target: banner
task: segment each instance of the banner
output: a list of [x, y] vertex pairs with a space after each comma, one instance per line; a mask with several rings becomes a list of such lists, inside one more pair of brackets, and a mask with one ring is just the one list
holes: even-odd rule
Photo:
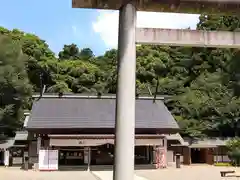
[[156, 150], [155, 157], [156, 155], [156, 167], [157, 169], [162, 168], [166, 168], [166, 163], [167, 165], [166, 160], [166, 153], [165, 149], [161, 147], [157, 147]]
[[48, 156], [49, 160], [48, 165], [49, 163], [48, 170], [58, 170], [58, 150], [48, 150]]
[[39, 153], [39, 170], [45, 171], [58, 170], [58, 150], [40, 150]]

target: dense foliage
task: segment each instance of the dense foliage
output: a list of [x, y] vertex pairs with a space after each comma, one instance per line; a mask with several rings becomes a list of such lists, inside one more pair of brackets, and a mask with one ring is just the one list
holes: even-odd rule
[[6, 133], [10, 135], [14, 130], [22, 124], [21, 121], [23, 113], [23, 109], [26, 108], [32, 91], [32, 86], [31, 86], [27, 77], [27, 73], [25, 69], [25, 62], [27, 61], [28, 57], [22, 53], [21, 48], [17, 42], [13, 41], [10, 37], [0, 36], [0, 98], [1, 102], [0, 111], [0, 124], [1, 137], [2, 139]]
[[[136, 83], [137, 93], [143, 95], [149, 94], [149, 92], [155, 93], [157, 84], [159, 84], [156, 94], [172, 96], [165, 102], [175, 117], [182, 129], [182, 134], [186, 136], [196, 137], [209, 136], [236, 136], [240, 134], [240, 101], [239, 97], [240, 93], [240, 51], [236, 49], [196, 48], [155, 46], [143, 45], [137, 47], [137, 69], [136, 74], [137, 78]], [[10, 31], [0, 26], [0, 35], [8, 37], [8, 40], [0, 40], [0, 78], [1, 88], [0, 123], [5, 133], [9, 134], [5, 127], [9, 127], [13, 130], [20, 126], [17, 125], [21, 118], [21, 112], [23, 108], [27, 108], [26, 103], [26, 99], [30, 97], [31, 92], [39, 92], [41, 88], [40, 78], [46, 86], [46, 92], [97, 93], [116, 93], [116, 63], [117, 50], [113, 49], [105, 52], [103, 56], [95, 57], [90, 48], [79, 49], [76, 44], [64, 45], [63, 50], [58, 53], [58, 57], [51, 51], [45, 41], [34, 35], [23, 32], [16, 29]], [[236, 17], [201, 15], [197, 28], [204, 30], [237, 30], [240, 26], [240, 20]], [[6, 85], [7, 90], [3, 89]], [[21, 51], [17, 48], [21, 47]]]

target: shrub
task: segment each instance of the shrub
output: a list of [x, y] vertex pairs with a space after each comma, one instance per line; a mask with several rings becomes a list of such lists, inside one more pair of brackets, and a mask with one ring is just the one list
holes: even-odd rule
[[233, 165], [240, 166], [240, 147], [239, 149], [235, 149], [231, 151], [229, 151], [228, 155], [231, 160], [233, 164]]
[[240, 166], [240, 138], [235, 138], [227, 142], [228, 154], [229, 157], [233, 165], [238, 166]]
[[230, 163], [226, 163], [220, 162], [222, 163], [215, 163], [214, 166], [221, 166], [219, 167], [224, 166], [232, 166], [232, 164]]

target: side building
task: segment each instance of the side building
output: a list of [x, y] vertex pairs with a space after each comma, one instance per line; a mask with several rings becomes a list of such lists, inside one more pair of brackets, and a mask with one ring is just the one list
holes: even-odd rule
[[207, 137], [209, 138], [197, 139], [184, 138], [182, 143], [180, 144], [171, 144], [168, 148], [169, 151], [173, 152], [173, 154], [181, 154], [182, 158], [181, 157], [181, 162], [186, 165], [195, 164], [207, 164], [212, 165], [216, 163], [229, 163], [230, 161], [229, 156], [228, 158], [228, 153], [226, 145], [228, 140], [232, 139], [230, 138], [224, 138], [218, 137], [212, 138], [214, 137]]
[[23, 164], [25, 155], [26, 156], [28, 156], [28, 143], [29, 145], [28, 136], [28, 132], [26, 131], [17, 131], [14, 138], [11, 138], [3, 140], [0, 141], [0, 165], [11, 166], [20, 166]]

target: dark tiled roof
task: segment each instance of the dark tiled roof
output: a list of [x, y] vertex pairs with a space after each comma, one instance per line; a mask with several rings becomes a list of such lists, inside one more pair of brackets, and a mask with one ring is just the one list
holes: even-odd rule
[[[52, 129], [57, 128], [61, 129], [68, 128], [114, 128], [115, 122], [115, 99], [111, 98], [110, 99], [84, 98], [44, 98], [44, 97], [40, 99], [35, 101], [33, 105], [31, 114], [27, 124], [27, 129], [40, 129], [45, 128]], [[161, 100], [157, 100], [153, 104], [153, 100], [137, 99], [136, 102], [136, 128], [143, 128], [166, 129], [179, 129], [178, 125], [171, 114], [167, 108]]]

